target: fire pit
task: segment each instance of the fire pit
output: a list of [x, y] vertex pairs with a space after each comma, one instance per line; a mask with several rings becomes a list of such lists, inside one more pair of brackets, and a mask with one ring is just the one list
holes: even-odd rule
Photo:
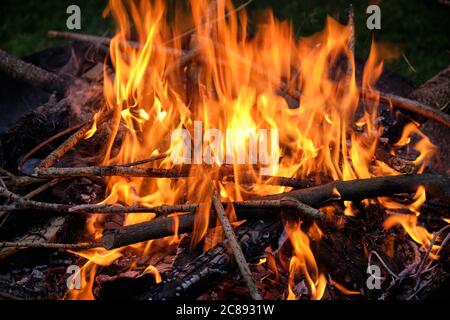
[[22, 115], [2, 111], [12, 126], [5, 124], [0, 146], [0, 299], [128, 299], [161, 300], [212, 299], [297, 300], [424, 299], [444, 290], [448, 295], [450, 222], [449, 134], [450, 116], [443, 111], [449, 101], [449, 69], [445, 70], [417, 90], [401, 77], [382, 68], [387, 48], [373, 42], [367, 62], [354, 59], [354, 14], [350, 8], [345, 26], [328, 17], [323, 32], [296, 41], [291, 27], [270, 15], [249, 35], [244, 4], [235, 8], [230, 1], [193, 1], [189, 13], [183, 13], [194, 27], [186, 28], [186, 21], [168, 18], [163, 2], [111, 0], [104, 13], [115, 18], [118, 30], [112, 38], [50, 30], [49, 36], [72, 41], [62, 47], [50, 49], [23, 61], [0, 50], [0, 70], [11, 83], [4, 86], [4, 103], [12, 110], [26, 107], [16, 96], [40, 106]]

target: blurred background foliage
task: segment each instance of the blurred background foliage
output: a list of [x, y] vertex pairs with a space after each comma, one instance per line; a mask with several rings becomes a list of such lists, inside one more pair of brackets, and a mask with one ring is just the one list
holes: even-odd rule
[[[419, 85], [450, 64], [450, 7], [438, 3], [438, 0], [356, 0], [352, 1], [336, 0], [254, 0], [248, 7], [251, 25], [259, 14], [270, 7], [279, 19], [292, 21], [294, 33], [298, 37], [310, 35], [323, 29], [327, 14], [344, 23], [346, 19], [346, 7], [353, 2], [357, 34], [356, 43], [356, 57], [367, 58], [372, 38], [390, 44], [401, 52], [399, 58], [387, 63], [388, 68], [397, 72]], [[0, 48], [20, 56], [27, 55], [60, 43], [56, 40], [48, 39], [46, 35], [48, 30], [65, 30], [67, 16], [66, 11], [68, 5], [73, 4], [79, 5], [82, 11], [82, 28], [81, 33], [101, 35], [106, 34], [113, 34], [114, 27], [111, 21], [102, 19], [102, 12], [108, 0], [1, 0], [0, 5]], [[366, 29], [366, 8], [371, 4], [378, 4], [381, 9], [381, 19], [382, 29], [374, 32]], [[176, 2], [187, 0], [168, 0], [170, 8]], [[236, 5], [246, 1], [235, 0]]]

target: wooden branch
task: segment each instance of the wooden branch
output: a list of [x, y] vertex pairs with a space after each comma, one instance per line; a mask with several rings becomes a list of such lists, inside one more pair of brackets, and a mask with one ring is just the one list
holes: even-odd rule
[[90, 167], [60, 168], [51, 167], [53, 168], [44, 167], [35, 169], [35, 176], [41, 178], [87, 177], [92, 177], [96, 176], [100, 177], [113, 176], [136, 177], [159, 178], [174, 178], [189, 177], [189, 170], [169, 169], [143, 168], [133, 168], [121, 166], [94, 166]]
[[444, 125], [450, 128], [450, 115], [447, 114], [438, 109], [410, 99], [398, 96], [391, 94], [379, 92], [379, 97], [375, 94], [373, 92], [369, 92], [365, 90], [360, 90], [360, 94], [362, 99], [377, 100], [379, 99], [380, 101], [387, 104], [392, 104], [394, 107], [419, 115], [428, 119], [431, 119]]
[[276, 186], [280, 186], [291, 187], [297, 189], [312, 187], [315, 184], [311, 181], [303, 179], [283, 177], [271, 176], [263, 175], [245, 174], [239, 174], [238, 180], [234, 175], [224, 177], [223, 180], [227, 182], [236, 182], [237, 179], [240, 185], [249, 184], [263, 184]]
[[47, 190], [55, 186], [61, 182], [65, 180], [66, 179], [55, 179], [51, 180], [37, 188], [23, 196], [24, 201], [25, 200], [29, 200]]
[[0, 248], [43, 248], [48, 249], [79, 250], [83, 250], [101, 247], [101, 243], [97, 243], [93, 242], [89, 243], [71, 244], [53, 243], [26, 242], [0, 242]]
[[169, 215], [167, 214], [175, 213], [194, 212], [198, 209], [198, 204], [165, 205], [152, 207], [140, 206], [130, 206], [132, 207], [118, 205], [98, 204], [91, 205], [87, 204], [88, 205], [80, 205], [69, 208], [69, 212], [78, 213], [112, 214], [127, 213], [154, 213], [158, 216]]
[[[254, 201], [260, 201], [261, 208], [244, 204], [240, 206], [238, 201], [234, 203], [238, 220], [266, 218], [268, 215], [273, 216], [274, 212], [267, 209], [294, 209], [291, 204], [294, 202], [317, 208], [331, 201], [356, 201], [366, 199], [406, 193], [414, 193], [420, 185], [425, 186], [428, 194], [440, 197], [450, 202], [450, 179], [444, 176], [425, 174], [418, 175], [390, 176], [347, 181], [336, 181], [323, 185], [306, 189], [297, 190], [280, 194], [261, 197]], [[111, 230], [105, 230], [103, 236], [104, 247], [110, 249], [159, 238], [175, 235], [175, 227], [178, 226], [178, 234], [192, 232], [196, 215], [187, 213], [175, 217], [167, 217], [155, 219], [150, 221]], [[308, 210], [300, 209], [302, 213], [307, 213], [306, 217], [320, 219], [322, 214]], [[211, 215], [209, 228], [215, 227], [215, 216]], [[269, 202], [276, 199], [279, 203]]]
[[237, 264], [241, 274], [249, 290], [251, 296], [253, 300], [263, 300], [256, 285], [252, 277], [251, 271], [245, 258], [244, 254], [235, 234], [232, 226], [227, 216], [224, 208], [221, 202], [220, 197], [215, 189], [212, 196], [212, 202], [216, 213], [223, 228], [225, 235], [228, 240], [228, 244], [232, 251], [235, 261]]
[[67, 86], [66, 81], [57, 75], [33, 65], [25, 62], [15, 57], [0, 49], [0, 71], [12, 77], [13, 79], [27, 83], [30, 85], [53, 91], [54, 90], [60, 93], [64, 92]]
[[86, 133], [90, 130], [92, 126], [92, 122], [89, 122], [81, 127], [79, 130], [72, 135], [62, 144], [56, 149], [52, 152], [39, 164], [39, 168], [48, 168], [52, 166], [64, 155], [77, 144], [81, 140], [85, 137]]
[[15, 189], [27, 187], [35, 184], [40, 183], [44, 180], [38, 178], [26, 176], [17, 176], [11, 173], [4, 169], [0, 168], [0, 173], [5, 174], [5, 177], [3, 177], [9, 189], [10, 188]]
[[[108, 37], [82, 34], [72, 32], [68, 32], [56, 31], [50, 30], [52, 31], [48, 31], [48, 37], [52, 38], [83, 42], [87, 42], [92, 43], [97, 45], [110, 46], [112, 39]], [[171, 55], [181, 56], [184, 54], [183, 50], [163, 46], [159, 45], [154, 45], [154, 48], [159, 51], [164, 52]], [[124, 46], [128, 46], [137, 49], [141, 49], [142, 47], [139, 43], [134, 41], [129, 40], [127, 41], [120, 42], [120, 45]]]
[[0, 206], [0, 211], [13, 211], [29, 209], [40, 210], [44, 211], [57, 212], [68, 212], [70, 206], [62, 204], [49, 203], [27, 200], [20, 196], [0, 186], [0, 197], [6, 198], [13, 203], [9, 205]]
[[[36, 168], [34, 175], [40, 178], [58, 178], [81, 177], [92, 177], [96, 176], [100, 177], [113, 176], [136, 177], [157, 178], [168, 178], [173, 179], [195, 177], [195, 167], [191, 166], [186, 166], [179, 169], [166, 169], [144, 168], [129, 168], [132, 166], [144, 163], [144, 161], [125, 165], [109, 166], [76, 167], [74, 168], [57, 168], [53, 167], [49, 168]], [[265, 175], [257, 176], [253, 173], [244, 172], [239, 173], [239, 183], [244, 184], [253, 184], [262, 183], [270, 185], [293, 187], [294, 188], [305, 188], [311, 186], [311, 182], [306, 180], [293, 178], [269, 176]], [[220, 167], [216, 176], [211, 178], [227, 181], [235, 182], [236, 178], [233, 176], [234, 172], [227, 167]], [[158, 155], [155, 159], [159, 159]]]
[[108, 111], [104, 112], [100, 111], [100, 115], [98, 118], [94, 116], [90, 121], [85, 124], [77, 131], [72, 135], [62, 144], [56, 149], [47, 156], [39, 165], [36, 169], [37, 171], [40, 168], [48, 168], [52, 166], [71, 149], [81, 141], [85, 137], [87, 133], [92, 127], [94, 123], [98, 126], [106, 120], [112, 113]]
[[19, 163], [18, 168], [20, 172], [23, 172], [23, 166], [26, 161], [37, 152], [55, 140], [56, 140], [62, 137], [75, 131], [79, 130], [84, 126], [87, 124], [80, 124], [69, 128], [62, 131], [42, 142], [37, 146], [35, 147], [30, 151], [21, 159]]

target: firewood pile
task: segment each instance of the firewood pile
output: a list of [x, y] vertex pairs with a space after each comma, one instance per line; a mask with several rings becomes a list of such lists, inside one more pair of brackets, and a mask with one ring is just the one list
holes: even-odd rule
[[[449, 68], [415, 90], [406, 79], [386, 70], [378, 72], [375, 60], [353, 61], [352, 12], [346, 26], [329, 20], [328, 37], [334, 25], [345, 35], [345, 55], [331, 60], [330, 69], [337, 77], [315, 92], [309, 83], [318, 75], [285, 52], [290, 74], [267, 74], [275, 70], [256, 54], [249, 64], [246, 46], [260, 46], [259, 35], [244, 35], [250, 42], [244, 43], [234, 25], [245, 8], [224, 8], [222, 2], [211, 1], [202, 17], [193, 16], [196, 27], [175, 36], [162, 27], [149, 30], [148, 17], [160, 17], [159, 9], [143, 6], [131, 13], [138, 35], [133, 37], [120, 25], [114, 38], [50, 31], [49, 37], [67, 39], [69, 43], [22, 60], [0, 50], [0, 112], [2, 116], [0, 150], [0, 299], [143, 299], [147, 300], [210, 299], [421, 299], [448, 294], [450, 277], [449, 242], [450, 238], [449, 117], [446, 111], [450, 101]], [[280, 129], [280, 171], [268, 174], [260, 164], [198, 163], [173, 163], [173, 147], [169, 142], [171, 129], [191, 129], [196, 119], [227, 125], [233, 111], [223, 106], [229, 88], [235, 97], [241, 95], [239, 79], [249, 77], [246, 85], [259, 94], [258, 99], [240, 100], [233, 107], [244, 113], [246, 103], [263, 114], [265, 101], [280, 103], [261, 117], [268, 118]], [[311, 99], [329, 88], [338, 103], [354, 105], [350, 124], [344, 120], [344, 111], [327, 97], [313, 102], [329, 106], [311, 116], [308, 127], [314, 134], [303, 131], [302, 120], [296, 123], [296, 112], [307, 118]], [[337, 145], [323, 139], [334, 124], [340, 131]], [[234, 78], [226, 78], [228, 68], [236, 68], [244, 70]], [[222, 34], [224, 28], [237, 34], [232, 42]], [[112, 0], [109, 10], [116, 14], [121, 10]], [[282, 131], [292, 125], [298, 136]], [[217, 118], [201, 118], [210, 110]], [[307, 52], [311, 55], [321, 47], [317, 45]], [[318, 141], [326, 141], [325, 145], [313, 145]], [[310, 134], [312, 146], [305, 143]], [[319, 54], [313, 64], [320, 64]]]

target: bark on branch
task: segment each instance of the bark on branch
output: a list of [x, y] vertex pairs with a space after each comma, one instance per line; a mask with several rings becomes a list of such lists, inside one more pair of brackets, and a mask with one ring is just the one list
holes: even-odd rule
[[38, 87], [52, 91], [56, 91], [60, 93], [64, 92], [67, 86], [66, 81], [57, 75], [52, 73], [19, 59], [0, 49], [0, 71], [10, 76], [15, 80], [22, 81], [30, 85]]

